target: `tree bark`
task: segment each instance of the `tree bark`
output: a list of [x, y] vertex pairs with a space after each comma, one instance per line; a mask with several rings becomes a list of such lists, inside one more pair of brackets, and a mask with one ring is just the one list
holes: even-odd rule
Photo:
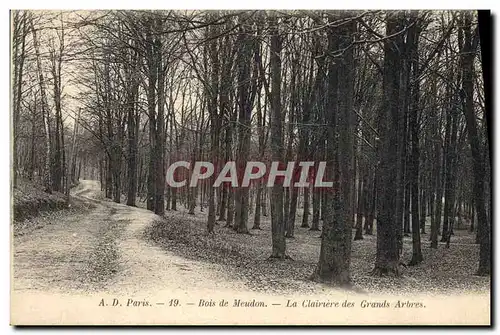
[[474, 185], [473, 187], [474, 199], [478, 220], [478, 230], [480, 230], [480, 253], [479, 266], [477, 274], [481, 276], [486, 276], [491, 274], [491, 252], [490, 229], [486, 213], [484, 182], [484, 165], [474, 109], [473, 100], [473, 62], [475, 57], [478, 35], [472, 36], [471, 22], [472, 20], [469, 13], [464, 13], [464, 33], [465, 37], [464, 41], [463, 60], [463, 79], [461, 92], [468, 133], [469, 143], [473, 160]]
[[[333, 188], [326, 193], [326, 210], [322, 233], [322, 237], [319, 261], [313, 274], [313, 279], [338, 285], [348, 285], [350, 281], [350, 261], [352, 230], [352, 217], [348, 205], [351, 199], [352, 182], [350, 177], [354, 163], [353, 159], [352, 118], [352, 103], [354, 83], [353, 60], [353, 51], [351, 49], [345, 52], [343, 59], [338, 66], [331, 59], [328, 68], [328, 88], [327, 92], [328, 106], [330, 110], [327, 114], [327, 153], [326, 159], [329, 164], [327, 171], [327, 178], [333, 179]], [[349, 23], [337, 32], [330, 28], [328, 32], [328, 49], [333, 51], [350, 45], [355, 28], [355, 23]], [[339, 78], [343, 79], [343, 85], [339, 86]], [[336, 133], [339, 135], [337, 140]]]
[[[270, 99], [271, 105], [270, 140], [273, 161], [278, 162], [283, 161], [283, 133], [281, 103], [281, 62], [282, 38], [279, 34], [279, 30], [277, 17], [273, 15], [269, 19], [269, 24], [271, 39], [270, 56], [271, 90], [271, 95]], [[271, 258], [285, 259], [286, 255], [285, 224], [283, 220], [283, 185], [275, 182], [272, 188], [271, 201], [272, 248]]]
[[[156, 138], [155, 142], [156, 146], [156, 161], [155, 194], [155, 202], [154, 206], [155, 214], [162, 216], [165, 214], [165, 160], [164, 156], [165, 152], [165, 91], [164, 87], [166, 74], [163, 59], [162, 40], [162, 36], [157, 36], [155, 41], [157, 74], [157, 118], [155, 134]], [[162, 18], [157, 18], [155, 26], [157, 31], [162, 31], [163, 27]]]
[[[419, 75], [418, 48], [419, 29], [417, 21], [408, 31], [408, 37], [407, 44], [410, 51], [410, 61], [412, 72], [412, 78], [410, 110], [409, 115], [409, 125], [411, 136], [411, 160], [410, 167], [411, 207], [412, 237], [412, 258], [408, 265], [416, 265], [422, 262], [423, 258], [421, 250], [419, 211], [419, 167], [420, 159], [419, 136], [419, 123], [418, 119], [419, 105], [419, 83], [418, 79]], [[417, 13], [412, 13], [412, 19], [415, 21], [419, 20]]]
[[44, 127], [44, 131], [45, 159], [45, 163], [43, 169], [43, 180], [45, 188], [45, 192], [52, 194], [51, 166], [51, 161], [52, 155], [51, 150], [51, 146], [49, 118], [50, 113], [48, 108], [46, 95], [45, 88], [45, 83], [44, 79], [40, 53], [39, 48], [39, 44], [36, 30], [33, 23], [33, 18], [30, 18], [30, 22], [33, 39], [33, 44], [35, 51], [36, 61], [41, 97], [41, 108], [42, 120]]
[[[392, 164], [397, 160], [397, 138], [400, 114], [398, 103], [399, 99], [400, 71], [401, 66], [400, 61], [401, 35], [390, 41], [384, 41], [383, 89], [383, 100], [380, 118], [380, 142], [379, 146], [380, 154], [377, 187], [378, 198], [377, 205], [377, 248], [375, 266], [373, 274], [378, 275], [399, 275], [399, 257], [397, 241], [397, 228], [398, 224], [395, 220], [395, 210], [396, 206], [394, 194], [396, 194], [397, 185], [394, 177], [397, 173], [397, 165]], [[405, 24], [401, 12], [387, 13], [386, 36], [392, 35], [400, 31]]]

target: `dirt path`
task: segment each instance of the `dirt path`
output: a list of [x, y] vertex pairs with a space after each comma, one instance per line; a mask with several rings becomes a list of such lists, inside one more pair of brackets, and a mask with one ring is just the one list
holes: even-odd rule
[[[458, 323], [473, 319], [485, 323], [489, 322], [489, 295], [474, 295], [436, 298], [432, 303], [421, 297], [411, 298], [416, 301], [426, 301], [426, 309], [414, 310], [394, 309], [389, 313], [381, 309], [373, 309], [368, 312], [360, 308], [351, 310], [322, 308], [286, 308], [287, 301], [338, 301], [360, 301], [356, 293], [332, 287], [319, 289], [313, 294], [278, 294], [249, 291], [242, 282], [227, 277], [219, 265], [186, 259], [172, 254], [151, 244], [144, 237], [144, 230], [159, 217], [144, 209], [130, 207], [101, 199], [99, 183], [93, 181], [83, 181], [73, 195], [83, 201], [91, 202], [96, 206], [84, 214], [66, 215], [56, 222], [48, 222], [41, 228], [13, 238], [13, 277], [11, 295], [11, 325], [77, 325], [222, 324], [373, 324], [373, 319], [383, 324], [398, 323], [397, 320], [418, 320], [424, 324], [434, 324], [439, 321], [445, 324]], [[380, 302], [390, 298], [386, 295], [370, 295], [368, 299]], [[453, 306], [474, 305], [473, 309], [453, 309]], [[453, 310], [437, 320], [435, 316]], [[229, 304], [221, 307], [223, 301]], [[249, 304], [250, 308], [240, 307]]]
[[81, 294], [85, 292], [141, 296], [147, 296], [167, 294], [173, 291], [185, 292], [195, 290], [242, 290], [243, 284], [235, 281], [228, 282], [217, 265], [185, 259], [169, 253], [151, 244], [143, 238], [143, 232], [146, 227], [159, 217], [147, 210], [114, 203], [100, 199], [100, 187], [97, 181], [83, 180], [78, 188], [73, 191], [73, 195], [85, 201], [92, 201], [96, 207], [90, 213], [66, 217], [55, 223], [46, 226], [28, 235], [15, 237], [13, 241], [13, 290], [17, 293], [38, 291], [46, 293]]

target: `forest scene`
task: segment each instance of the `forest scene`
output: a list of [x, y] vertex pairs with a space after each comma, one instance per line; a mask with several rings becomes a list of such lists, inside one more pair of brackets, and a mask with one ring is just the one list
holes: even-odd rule
[[[278, 294], [343, 290], [365, 293], [490, 293], [492, 188], [490, 92], [484, 88], [489, 74], [489, 15], [476, 11], [399, 10], [338, 11], [326, 10], [138, 10], [50, 11], [12, 10], [11, 14], [12, 244], [12, 290], [19, 292], [156, 292], [160, 290], [193, 288], [244, 290]], [[216, 182], [217, 175], [226, 173], [226, 162], [234, 162], [238, 183], [248, 177], [247, 162], [280, 163], [281, 170], [293, 161], [291, 186], [256, 178], [247, 186]], [[313, 172], [324, 162], [324, 177], [332, 187], [296, 186], [304, 167], [306, 161]], [[210, 164], [214, 173], [205, 178], [191, 173], [197, 165], [203, 174]], [[168, 168], [180, 161], [189, 164], [174, 171]], [[173, 187], [169, 180], [186, 181], [182, 187]], [[303, 172], [310, 182], [320, 173]]]

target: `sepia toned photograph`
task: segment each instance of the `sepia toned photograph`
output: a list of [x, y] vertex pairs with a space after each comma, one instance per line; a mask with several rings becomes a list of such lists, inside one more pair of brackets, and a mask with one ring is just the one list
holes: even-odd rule
[[396, 325], [491, 326], [492, 222], [492, 17], [488, 10], [112, 10], [10, 10], [10, 127], [11, 131], [10, 322], [12, 326], [43, 325], [270, 325], [375, 326]]

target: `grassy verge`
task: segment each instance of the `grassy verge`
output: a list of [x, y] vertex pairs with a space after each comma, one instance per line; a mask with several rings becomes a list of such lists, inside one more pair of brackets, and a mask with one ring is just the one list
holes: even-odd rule
[[54, 192], [51, 194], [44, 192], [41, 186], [24, 179], [19, 179], [17, 187], [13, 191], [13, 217], [14, 221], [21, 221], [25, 219], [35, 217], [44, 212], [58, 210], [68, 208], [68, 205], [64, 194], [58, 192]]
[[64, 194], [57, 192], [50, 194], [44, 192], [41, 186], [24, 179], [18, 179], [18, 185], [13, 191], [12, 223], [15, 236], [25, 234], [31, 231], [42, 227], [67, 215], [75, 215], [96, 207], [91, 204], [72, 197], [71, 196], [68, 203]]

